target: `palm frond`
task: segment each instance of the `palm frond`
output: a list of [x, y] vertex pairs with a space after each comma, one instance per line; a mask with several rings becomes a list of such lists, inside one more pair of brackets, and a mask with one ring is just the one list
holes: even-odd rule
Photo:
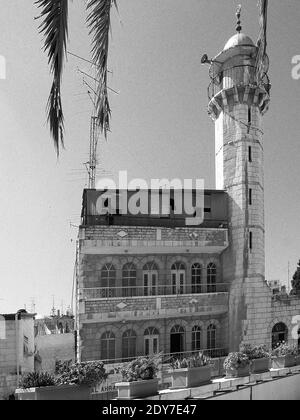
[[48, 62], [50, 65], [50, 70], [53, 75], [53, 82], [47, 105], [47, 118], [57, 154], [59, 154], [59, 147], [64, 145], [64, 117], [62, 108], [61, 91], [61, 84], [68, 34], [68, 0], [36, 0], [35, 4], [41, 9], [40, 16], [43, 20], [39, 27], [40, 31], [44, 36], [44, 50], [48, 56]]
[[87, 7], [88, 13], [87, 22], [89, 27], [93, 45], [92, 50], [92, 58], [97, 70], [97, 77], [98, 82], [96, 90], [96, 113], [101, 131], [104, 132], [105, 138], [107, 137], [107, 133], [110, 129], [110, 120], [111, 112], [109, 103], [107, 83], [107, 66], [108, 60], [109, 38], [111, 18], [111, 8], [113, 4], [117, 7], [116, 0], [87, 0]]
[[259, 15], [260, 31], [258, 40], [257, 44], [258, 50], [256, 61], [256, 76], [259, 83], [263, 76], [263, 65], [266, 54], [267, 46], [267, 28], [268, 6], [268, 0], [259, 0], [258, 7], [259, 5]]

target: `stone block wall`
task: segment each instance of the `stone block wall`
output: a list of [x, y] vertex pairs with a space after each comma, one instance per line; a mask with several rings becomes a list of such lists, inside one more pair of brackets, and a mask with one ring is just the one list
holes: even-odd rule
[[[33, 321], [33, 317], [27, 316], [22, 317], [15, 322], [14, 315], [9, 316], [4, 316], [5, 320], [5, 338], [0, 338], [0, 399], [4, 399], [14, 392], [17, 386], [18, 371], [17, 366], [19, 366], [19, 375], [34, 370], [34, 358], [33, 354], [34, 348], [34, 340], [33, 336], [34, 332]], [[28, 337], [28, 353], [24, 354], [24, 336]]]
[[81, 357], [81, 361], [94, 360], [99, 360], [103, 359], [101, 352], [101, 337], [105, 332], [110, 331], [114, 334], [116, 341], [116, 348], [115, 359], [122, 359], [122, 337], [126, 330], [132, 330], [136, 332], [137, 340], [137, 355], [141, 355], [145, 354], [144, 343], [144, 334], [146, 329], [150, 327], [156, 328], [159, 332], [159, 347], [161, 352], [170, 353], [170, 331], [174, 326], [179, 325], [183, 327], [185, 332], [185, 340], [184, 351], [192, 351], [192, 330], [194, 326], [200, 326], [202, 331], [201, 340], [201, 348], [207, 349], [207, 327], [212, 324], [216, 326], [217, 330], [217, 338], [216, 347], [222, 349], [227, 347], [228, 318], [225, 316], [212, 318], [208, 316], [200, 318], [189, 316], [191, 317], [168, 319], [160, 319], [130, 322], [130, 321], [111, 324], [91, 323], [83, 323], [80, 333], [80, 337], [82, 342]]
[[171, 268], [173, 264], [179, 261], [186, 265], [186, 284], [192, 284], [191, 273], [192, 264], [197, 263], [201, 264], [203, 268], [202, 273], [202, 284], [207, 284], [207, 273], [206, 268], [210, 262], [217, 265], [217, 283], [223, 283], [221, 266], [220, 265], [220, 259], [218, 254], [192, 254], [185, 255], [163, 255], [157, 254], [153, 255], [149, 254], [148, 255], [126, 256], [114, 255], [106, 256], [99, 254], [80, 254], [79, 258], [78, 277], [78, 286], [81, 288], [94, 288], [101, 287], [101, 271], [105, 264], [113, 264], [116, 270], [116, 287], [122, 287], [122, 269], [125, 264], [132, 263], [136, 266], [137, 276], [136, 287], [143, 286], [142, 272], [145, 265], [150, 262], [154, 262], [158, 268], [158, 284], [164, 286], [171, 285]]
[[75, 360], [75, 339], [73, 333], [66, 333], [64, 334], [38, 335], [35, 339], [36, 349], [38, 353], [41, 358], [41, 365], [39, 366], [39, 370], [54, 373], [55, 371], [55, 365], [56, 361], [62, 361]]

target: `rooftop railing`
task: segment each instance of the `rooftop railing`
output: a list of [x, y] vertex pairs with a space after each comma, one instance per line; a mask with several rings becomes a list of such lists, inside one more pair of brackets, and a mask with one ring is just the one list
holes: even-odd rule
[[[203, 353], [205, 356], [211, 359], [217, 359], [226, 357], [228, 354], [228, 348], [214, 348], [212, 349], [200, 349], [192, 351], [185, 351], [169, 353], [158, 353], [157, 355], [159, 358], [162, 365], [166, 365], [170, 364], [174, 360], [187, 358], [199, 354], [199, 352]], [[130, 362], [137, 359], [139, 357], [149, 357], [149, 355], [141, 354], [138, 355], [119, 358], [105, 359], [101, 361], [110, 368], [116, 367], [122, 364]]]

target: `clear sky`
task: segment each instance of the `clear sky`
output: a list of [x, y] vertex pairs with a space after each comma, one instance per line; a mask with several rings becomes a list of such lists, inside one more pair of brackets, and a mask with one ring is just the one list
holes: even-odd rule
[[[0, 80], [0, 192], [2, 201], [0, 222], [1, 242], [0, 267], [0, 312], [13, 312], [26, 305], [30, 309], [31, 298], [35, 298], [37, 313], [49, 313], [54, 295], [57, 308], [70, 305], [77, 230], [75, 226], [79, 223], [82, 193], [87, 180], [84, 164], [88, 159], [89, 137], [90, 101], [76, 68], [89, 72], [89, 66], [70, 55], [65, 69], [63, 97], [66, 120], [66, 148], [57, 161], [45, 121], [45, 107], [51, 81], [35, 18], [38, 14], [32, 0], [0, 0], [0, 54], [7, 60], [7, 80]], [[214, 126], [207, 113], [208, 66], [201, 66], [200, 59], [204, 53], [215, 57], [235, 31], [235, 10], [238, 2], [230, 0], [119, 0], [119, 15], [113, 10], [113, 25], [109, 67], [113, 71], [108, 82], [111, 88], [120, 91], [119, 95], [111, 94], [112, 131], [106, 144], [103, 140], [98, 154], [102, 169], [115, 176], [119, 170], [127, 170], [130, 177], [204, 178], [206, 187], [214, 187]], [[300, 154], [299, 139], [300, 103], [300, 81], [291, 79], [292, 57], [300, 54], [300, 0], [271, 0], [269, 9], [268, 47], [272, 93], [270, 110], [264, 119], [265, 163], [266, 259], [267, 278], [286, 281], [288, 260], [293, 273], [300, 256]], [[70, 52], [89, 58], [90, 44], [85, 22], [84, 0], [74, 0], [70, 5]], [[243, 7], [242, 17], [243, 31], [255, 41], [259, 33], [257, 0], [239, 0]]]

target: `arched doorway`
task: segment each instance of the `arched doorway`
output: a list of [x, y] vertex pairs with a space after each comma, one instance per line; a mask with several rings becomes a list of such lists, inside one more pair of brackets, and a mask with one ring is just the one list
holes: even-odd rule
[[180, 353], [184, 352], [185, 336], [185, 331], [183, 327], [178, 325], [176, 325], [171, 329], [170, 336], [170, 352], [173, 353]]
[[180, 262], [176, 262], [176, 263], [172, 265], [171, 269], [172, 289], [172, 294], [184, 294], [185, 290], [185, 288], [186, 268], [184, 264]]
[[158, 353], [159, 351], [159, 332], [156, 328], [152, 327], [150, 327], [145, 330], [144, 335], [144, 345], [145, 355], [150, 355], [150, 356]]
[[273, 349], [277, 347], [280, 344], [288, 341], [288, 329], [286, 325], [284, 323], [280, 322], [275, 325], [272, 330], [272, 347]]
[[136, 346], [137, 336], [134, 330], [128, 330], [123, 334], [122, 339], [122, 354], [123, 360], [124, 360], [136, 357]]
[[202, 280], [202, 268], [201, 264], [197, 263], [194, 263], [192, 266], [191, 270], [192, 288], [192, 293], [200, 293], [202, 292], [202, 288], [201, 284]]
[[209, 263], [207, 267], [207, 292], [210, 293], [215, 293], [217, 290], [216, 286], [217, 270], [216, 264], [212, 263]]
[[157, 265], [153, 262], [148, 262], [143, 268], [143, 280], [144, 292], [144, 296], [148, 296], [156, 295], [157, 293], [158, 277], [158, 269]]
[[192, 351], [196, 351], [201, 349], [201, 342], [202, 330], [200, 326], [194, 326], [192, 330]]

